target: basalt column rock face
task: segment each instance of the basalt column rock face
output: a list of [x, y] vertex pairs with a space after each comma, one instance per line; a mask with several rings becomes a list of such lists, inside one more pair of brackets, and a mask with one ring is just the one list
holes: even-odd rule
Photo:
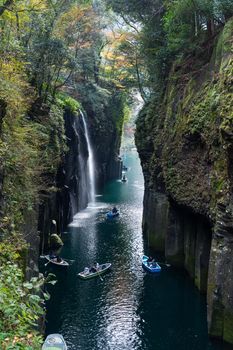
[[211, 241], [211, 227], [204, 217], [194, 214], [185, 208], [177, 206], [174, 202], [169, 199], [165, 194], [151, 190], [145, 193], [144, 199], [143, 230], [146, 243], [149, 249], [155, 253], [160, 252], [164, 253], [167, 261], [173, 265], [185, 268], [194, 282], [201, 292], [207, 292], [207, 282]]
[[[66, 111], [65, 116], [65, 127], [67, 140], [68, 152], [67, 152], [63, 167], [60, 171], [63, 175], [57, 179], [60, 188], [62, 186], [68, 189], [69, 195], [69, 206], [70, 210], [66, 214], [66, 219], [64, 223], [65, 224], [69, 223], [73, 218], [73, 215], [87, 206], [88, 202], [88, 192], [89, 190], [87, 162], [88, 156], [87, 140], [86, 139], [84, 127], [83, 120], [79, 114], [73, 113]], [[67, 203], [63, 205], [67, 208]]]
[[[233, 60], [232, 54], [233, 20], [231, 19], [201, 54], [174, 63], [170, 73], [164, 98], [160, 101], [155, 97], [144, 107], [137, 121], [136, 142], [141, 160], [146, 185], [143, 225], [145, 235], [150, 235], [154, 250], [163, 251], [168, 260], [178, 266], [184, 266], [201, 292], [207, 292], [209, 333], [233, 344], [233, 285], [232, 281], [233, 257], [232, 245], [233, 239], [233, 114], [232, 82]], [[157, 218], [159, 208], [167, 201], [166, 210], [161, 211], [162, 218]], [[158, 222], [167, 223], [167, 229], [162, 223], [160, 235], [158, 233]], [[163, 198], [159, 204], [156, 192], [162, 193]]]
[[165, 195], [161, 193], [156, 192], [152, 190], [148, 190], [145, 192], [144, 199], [143, 224], [143, 230], [145, 234], [146, 240], [150, 248], [156, 251], [164, 252], [165, 244], [165, 240], [168, 224], [169, 201]]
[[211, 252], [209, 266], [208, 289], [207, 297], [208, 305], [208, 321], [210, 334], [217, 337], [222, 337], [228, 342], [233, 343], [233, 262], [233, 227], [232, 204], [232, 200], [228, 207], [222, 204], [218, 204], [217, 209], [217, 221], [214, 229], [214, 233], [212, 241]]
[[108, 106], [105, 106], [105, 111], [102, 111], [102, 114], [95, 115], [95, 112], [91, 110], [89, 105], [87, 108], [87, 119], [90, 126], [90, 135], [94, 151], [95, 159], [95, 168], [96, 180], [97, 188], [101, 188], [108, 180], [119, 178], [121, 177], [121, 170], [122, 162], [119, 156], [120, 146], [121, 132], [118, 131], [115, 124], [111, 118], [111, 112], [108, 108]]
[[66, 226], [73, 220], [73, 216], [80, 210], [86, 208], [88, 201], [87, 165], [88, 152], [82, 119], [78, 113], [74, 113], [67, 109], [64, 114], [65, 128], [68, 149], [65, 157], [60, 167], [54, 180], [56, 191], [53, 193], [45, 194], [41, 193], [41, 198], [44, 203], [40, 206], [39, 217], [39, 230], [42, 234], [41, 245], [41, 250], [48, 249], [48, 238], [51, 233], [59, 233], [63, 232]]
[[[184, 243], [183, 218], [182, 211], [179, 211], [175, 206], [170, 203], [169, 207], [168, 216], [167, 222], [168, 222], [167, 230], [165, 236], [165, 249], [166, 259], [171, 263], [178, 267], [183, 267], [184, 263]], [[168, 197], [167, 200], [168, 202]]]
[[86, 89], [92, 94], [92, 99], [89, 99], [84, 93], [81, 97], [82, 105], [85, 111], [89, 128], [89, 133], [94, 154], [95, 164], [95, 174], [97, 190], [102, 188], [107, 181], [113, 179], [121, 178], [122, 161], [119, 157], [124, 116], [124, 98], [122, 92], [116, 88], [110, 88], [104, 84], [100, 87], [89, 84]]

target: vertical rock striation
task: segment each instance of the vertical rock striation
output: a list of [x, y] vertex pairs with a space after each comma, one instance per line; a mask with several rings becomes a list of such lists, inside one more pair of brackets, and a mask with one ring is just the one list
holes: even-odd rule
[[[89, 95], [80, 92], [82, 105], [86, 113], [89, 127], [89, 132], [94, 150], [96, 169], [96, 180], [97, 190], [101, 188], [109, 180], [119, 178], [121, 177], [121, 170], [122, 162], [119, 156], [124, 118], [125, 96], [121, 90], [106, 82], [100, 82], [100, 86], [96, 86], [92, 84], [87, 84], [85, 91], [89, 91]], [[89, 98], [90, 94], [93, 95], [91, 99]]]
[[[63, 161], [58, 170], [56, 175], [52, 181], [56, 187], [56, 192], [41, 194], [42, 203], [39, 212], [39, 230], [41, 233], [41, 251], [48, 249], [48, 238], [51, 233], [61, 233], [72, 220], [74, 215], [80, 210], [86, 208], [88, 201], [87, 182], [84, 187], [83, 177], [86, 177], [88, 152], [84, 132], [82, 121], [78, 114], [66, 109], [64, 113], [65, 134], [66, 136], [68, 150]], [[53, 220], [57, 221], [55, 226]]]

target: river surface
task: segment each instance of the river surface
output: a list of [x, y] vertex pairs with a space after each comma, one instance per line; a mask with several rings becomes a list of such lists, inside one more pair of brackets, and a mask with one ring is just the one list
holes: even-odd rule
[[[105, 188], [102, 195], [97, 197], [96, 203], [77, 215], [74, 221], [63, 235], [64, 245], [62, 253], [63, 257], [75, 260], [66, 272], [60, 268], [52, 271], [56, 273], [58, 282], [55, 286], [50, 287], [51, 298], [47, 305], [47, 324], [46, 333], [61, 333], [64, 337], [70, 350], [195, 350], [224, 350], [228, 348], [222, 344], [210, 342], [207, 335], [206, 312], [205, 297], [201, 296], [187, 275], [170, 267], [164, 267], [161, 273], [156, 275], [146, 273], [141, 267], [141, 256], [149, 251], [143, 242], [141, 226], [143, 193], [144, 185], [138, 156], [136, 151], [129, 151], [125, 157], [125, 163], [128, 168], [127, 174], [128, 182], [124, 183], [117, 181], [110, 182]], [[100, 278], [84, 281], [77, 278], [77, 273], [83, 270], [85, 266], [89, 266], [95, 261], [101, 263], [112, 262], [112, 271]], [[106, 220], [106, 212], [115, 205], [120, 208], [121, 214], [119, 218], [111, 220]]]

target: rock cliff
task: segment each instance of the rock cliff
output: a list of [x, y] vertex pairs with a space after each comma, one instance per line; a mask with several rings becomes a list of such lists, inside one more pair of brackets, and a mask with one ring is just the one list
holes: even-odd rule
[[233, 266], [233, 179], [232, 175], [233, 121], [232, 75], [233, 67], [232, 47], [233, 21], [229, 20], [221, 32], [209, 42], [204, 44], [199, 53], [174, 62], [168, 81], [164, 98], [162, 103], [153, 98], [142, 110], [137, 122], [136, 143], [140, 156], [144, 174], [146, 187], [144, 203], [143, 229], [152, 249], [165, 253], [166, 258], [174, 264], [185, 267], [201, 292], [207, 292], [209, 333], [233, 344], [233, 284], [232, 280]]
[[100, 86], [92, 84], [86, 84], [84, 91], [78, 91], [78, 97], [86, 113], [92, 145], [94, 149], [94, 153], [96, 165], [96, 184], [99, 189], [109, 180], [116, 178], [120, 178], [121, 174], [121, 161], [119, 157], [120, 148], [124, 116], [125, 99], [126, 95], [119, 89], [115, 87], [113, 83], [104, 81], [99, 81]]
[[[47, 249], [48, 238], [50, 233], [55, 232], [61, 233], [71, 221], [76, 213], [87, 206], [88, 202], [88, 193], [87, 168], [88, 150], [84, 127], [80, 112], [78, 110], [75, 112], [65, 107], [64, 118], [65, 133], [67, 146], [67, 151], [62, 163], [59, 168], [56, 176], [51, 179], [56, 190], [53, 192], [41, 194], [42, 203], [40, 207], [39, 216], [39, 230], [43, 238], [41, 241], [41, 250]], [[122, 93], [117, 89], [112, 93], [108, 93], [106, 89], [90, 85], [86, 89], [90, 94], [79, 94], [79, 100], [81, 100], [88, 126], [88, 129], [94, 154], [95, 162], [95, 178], [98, 191], [108, 180], [120, 177], [122, 163], [119, 157], [120, 142], [124, 117], [124, 99]], [[56, 227], [53, 223], [52, 220], [56, 220]]]

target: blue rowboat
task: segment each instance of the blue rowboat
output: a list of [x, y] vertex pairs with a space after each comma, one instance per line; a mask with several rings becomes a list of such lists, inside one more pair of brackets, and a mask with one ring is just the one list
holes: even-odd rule
[[148, 271], [153, 273], [160, 272], [161, 270], [161, 269], [160, 265], [156, 262], [147, 262], [148, 258], [149, 257], [144, 255], [142, 258], [142, 266]]
[[110, 211], [106, 214], [108, 219], [109, 217], [111, 219], [119, 216], [120, 212], [119, 214], [119, 210], [115, 213], [114, 213], [111, 211]]
[[58, 334], [51, 334], [49, 335], [48, 335], [42, 347], [42, 350], [66, 350], [68, 349], [65, 341], [62, 335]]

